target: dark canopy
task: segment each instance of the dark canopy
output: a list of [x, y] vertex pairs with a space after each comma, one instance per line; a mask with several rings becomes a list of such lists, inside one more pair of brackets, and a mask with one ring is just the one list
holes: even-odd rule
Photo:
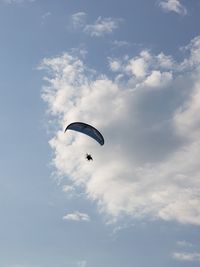
[[103, 145], [104, 143], [104, 139], [102, 135], [97, 129], [90, 125], [82, 122], [73, 122], [66, 127], [65, 132], [68, 130], [72, 130], [80, 132], [85, 134], [91, 137], [97, 141], [100, 145]]

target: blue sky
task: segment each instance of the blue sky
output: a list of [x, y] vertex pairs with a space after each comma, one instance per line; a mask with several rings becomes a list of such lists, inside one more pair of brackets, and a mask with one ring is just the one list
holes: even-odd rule
[[[1, 73], [0, 86], [1, 149], [0, 208], [0, 267], [98, 267], [102, 266], [117, 267], [160, 267], [199, 266], [200, 260], [200, 181], [199, 155], [200, 151], [199, 135], [200, 131], [199, 113], [200, 109], [200, 39], [199, 24], [200, 0], [126, 0], [122, 1], [20, 0], [0, 0], [0, 69]], [[64, 134], [63, 130], [69, 123], [80, 120], [94, 125], [104, 134], [105, 144], [102, 148], [87, 136], [71, 132]], [[93, 153], [94, 162], [87, 162], [84, 157], [87, 152]]]

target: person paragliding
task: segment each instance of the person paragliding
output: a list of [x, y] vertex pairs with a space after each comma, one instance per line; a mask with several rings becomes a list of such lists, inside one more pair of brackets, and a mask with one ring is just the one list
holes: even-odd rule
[[90, 153], [89, 155], [87, 152], [86, 157], [86, 158], [88, 161], [92, 160], [93, 162], [93, 159]]
[[[101, 146], [104, 145], [104, 138], [100, 132], [94, 127], [88, 124], [81, 122], [73, 122], [66, 127], [65, 132], [68, 130], [73, 130], [79, 132], [80, 132], [87, 135], [97, 141]], [[92, 155], [87, 153], [86, 155], [86, 159], [89, 161], [93, 160]]]

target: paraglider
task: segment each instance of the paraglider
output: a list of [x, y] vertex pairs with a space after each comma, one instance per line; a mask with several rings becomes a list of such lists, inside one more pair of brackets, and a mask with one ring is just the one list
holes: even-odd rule
[[104, 145], [104, 139], [102, 135], [97, 129], [90, 125], [82, 122], [73, 122], [66, 127], [65, 132], [68, 130], [72, 130], [80, 132], [89, 136], [97, 141], [100, 145]]
[[[94, 127], [88, 124], [81, 122], [73, 122], [66, 127], [65, 132], [68, 130], [71, 130], [83, 133], [83, 134], [87, 135], [92, 138], [100, 144], [101, 146], [104, 145], [104, 138], [100, 132]], [[93, 161], [92, 155], [87, 153], [86, 155], [86, 159], [89, 161], [91, 160]]]

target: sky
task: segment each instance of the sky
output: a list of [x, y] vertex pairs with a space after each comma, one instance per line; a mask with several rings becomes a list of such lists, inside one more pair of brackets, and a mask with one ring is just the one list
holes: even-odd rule
[[[197, 267], [200, 263], [200, 144], [199, 140], [200, 130], [200, 15], [200, 0], [104, 0], [100, 1], [94, 0], [0, 0], [0, 69], [1, 73], [0, 86], [1, 150], [0, 165], [1, 169], [0, 184], [0, 267], [140, 267]], [[96, 127], [104, 136], [105, 143], [102, 147], [94, 140], [85, 135], [72, 131], [64, 132], [67, 125], [75, 121], [86, 122]], [[88, 163], [85, 157], [85, 153], [91, 153], [94, 160]]]

